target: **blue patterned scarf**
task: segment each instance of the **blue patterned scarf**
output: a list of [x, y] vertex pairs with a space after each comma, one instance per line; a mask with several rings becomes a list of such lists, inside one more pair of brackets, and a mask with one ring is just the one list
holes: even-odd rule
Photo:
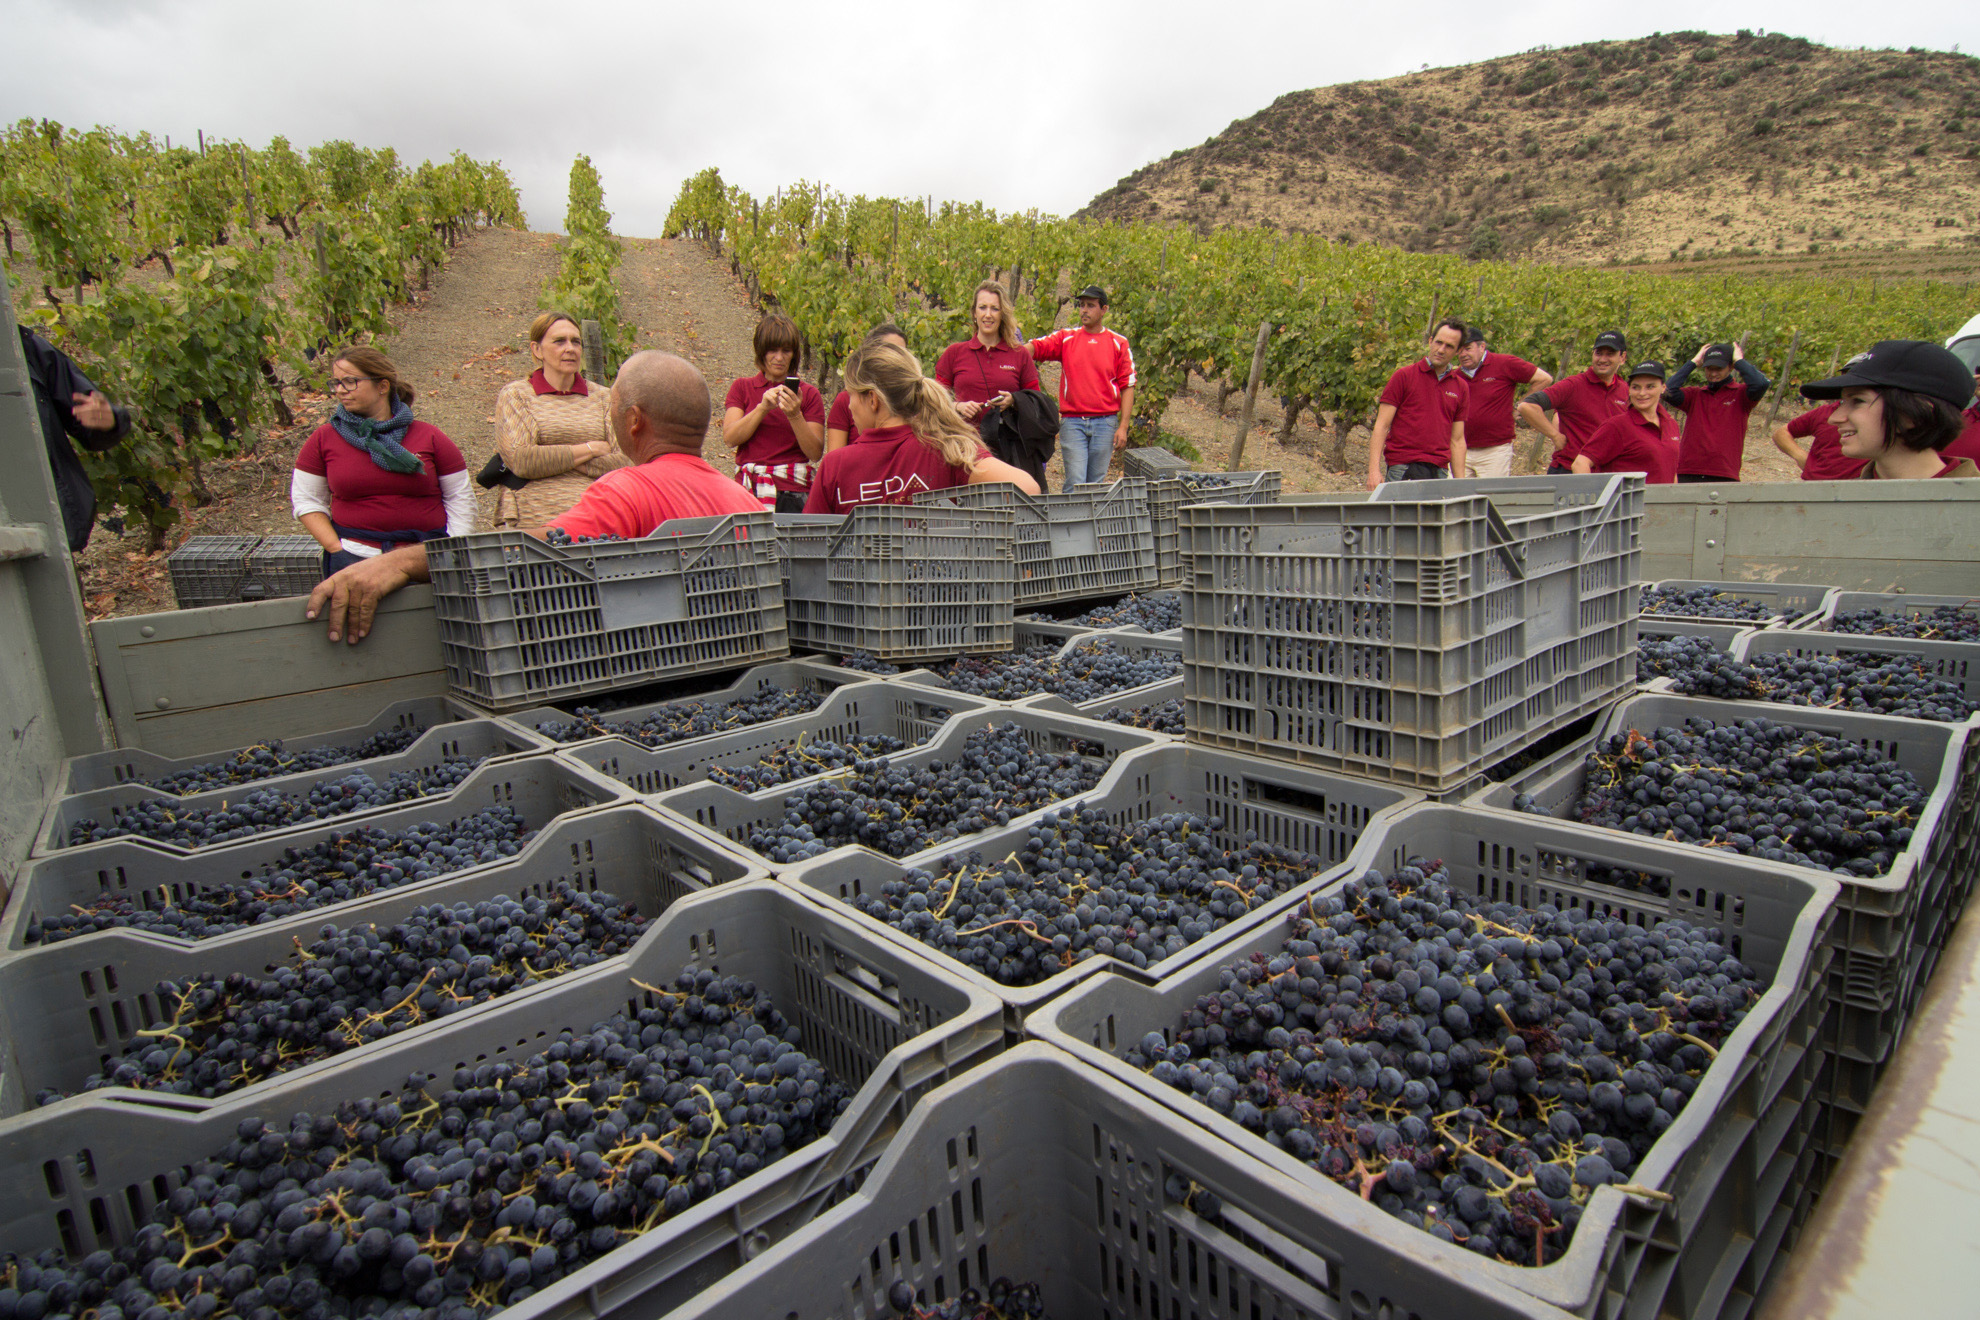
[[423, 460], [404, 448], [400, 440], [407, 432], [414, 419], [409, 406], [397, 401], [392, 417], [382, 422], [354, 414], [339, 403], [330, 423], [338, 435], [351, 445], [367, 453], [376, 466], [384, 470], [404, 474], [415, 474], [424, 472]]

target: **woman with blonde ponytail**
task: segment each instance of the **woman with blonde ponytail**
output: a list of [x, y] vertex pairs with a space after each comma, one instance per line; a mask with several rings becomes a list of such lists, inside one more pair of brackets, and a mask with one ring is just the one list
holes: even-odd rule
[[1009, 482], [1030, 495], [1040, 494], [1040, 487], [1027, 473], [988, 455], [974, 427], [960, 415], [947, 389], [923, 375], [918, 362], [904, 349], [883, 341], [863, 345], [849, 357], [844, 371], [848, 402], [858, 433], [846, 446], [827, 453], [818, 467], [804, 511], [810, 514], [836, 514], [869, 503], [910, 503], [921, 492], [986, 482]]

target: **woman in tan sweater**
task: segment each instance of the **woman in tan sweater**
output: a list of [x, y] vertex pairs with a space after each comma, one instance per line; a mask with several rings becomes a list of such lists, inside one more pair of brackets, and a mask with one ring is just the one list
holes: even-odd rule
[[539, 315], [530, 328], [530, 351], [539, 368], [527, 379], [511, 382], [499, 392], [496, 407], [496, 446], [510, 472], [529, 481], [521, 490], [498, 487], [497, 526], [537, 527], [567, 512], [593, 480], [629, 462], [615, 444], [609, 417], [609, 388], [585, 380], [581, 372], [582, 348], [581, 329], [570, 315], [552, 310]]

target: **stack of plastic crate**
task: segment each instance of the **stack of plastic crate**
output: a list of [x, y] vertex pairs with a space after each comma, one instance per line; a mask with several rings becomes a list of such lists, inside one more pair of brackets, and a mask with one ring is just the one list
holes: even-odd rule
[[1158, 584], [1145, 478], [1127, 478], [1108, 487], [1055, 495], [1028, 496], [1004, 482], [955, 488], [917, 496], [917, 506], [1007, 510], [1012, 514], [1013, 555], [1015, 563], [1015, 604], [1018, 608], [1153, 589]]
[[178, 607], [182, 609], [237, 603], [242, 600], [242, 591], [248, 580], [248, 557], [262, 538], [251, 536], [191, 536], [167, 556], [167, 563]]
[[1180, 510], [1188, 578], [1184, 585], [1184, 704], [1191, 741], [1446, 793], [1462, 788], [1489, 765], [1604, 706], [1635, 686], [1635, 639], [1643, 484], [1637, 476], [1391, 483], [1376, 494], [1275, 505], [1202, 504]]

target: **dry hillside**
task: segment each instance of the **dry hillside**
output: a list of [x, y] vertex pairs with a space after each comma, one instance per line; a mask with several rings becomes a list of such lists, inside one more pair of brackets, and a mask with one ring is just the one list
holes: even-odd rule
[[1939, 248], [1961, 273], [1980, 267], [1980, 59], [1948, 52], [1833, 50], [1794, 37], [1743, 32], [1728, 37], [1692, 32], [1529, 52], [1472, 65], [1289, 93], [1205, 142], [1138, 170], [1095, 198], [1081, 215], [1110, 219], [1171, 219], [1198, 227], [1250, 223], [1431, 251], [1569, 262], [1686, 260], [1699, 256], [1802, 254], [1863, 247]]

